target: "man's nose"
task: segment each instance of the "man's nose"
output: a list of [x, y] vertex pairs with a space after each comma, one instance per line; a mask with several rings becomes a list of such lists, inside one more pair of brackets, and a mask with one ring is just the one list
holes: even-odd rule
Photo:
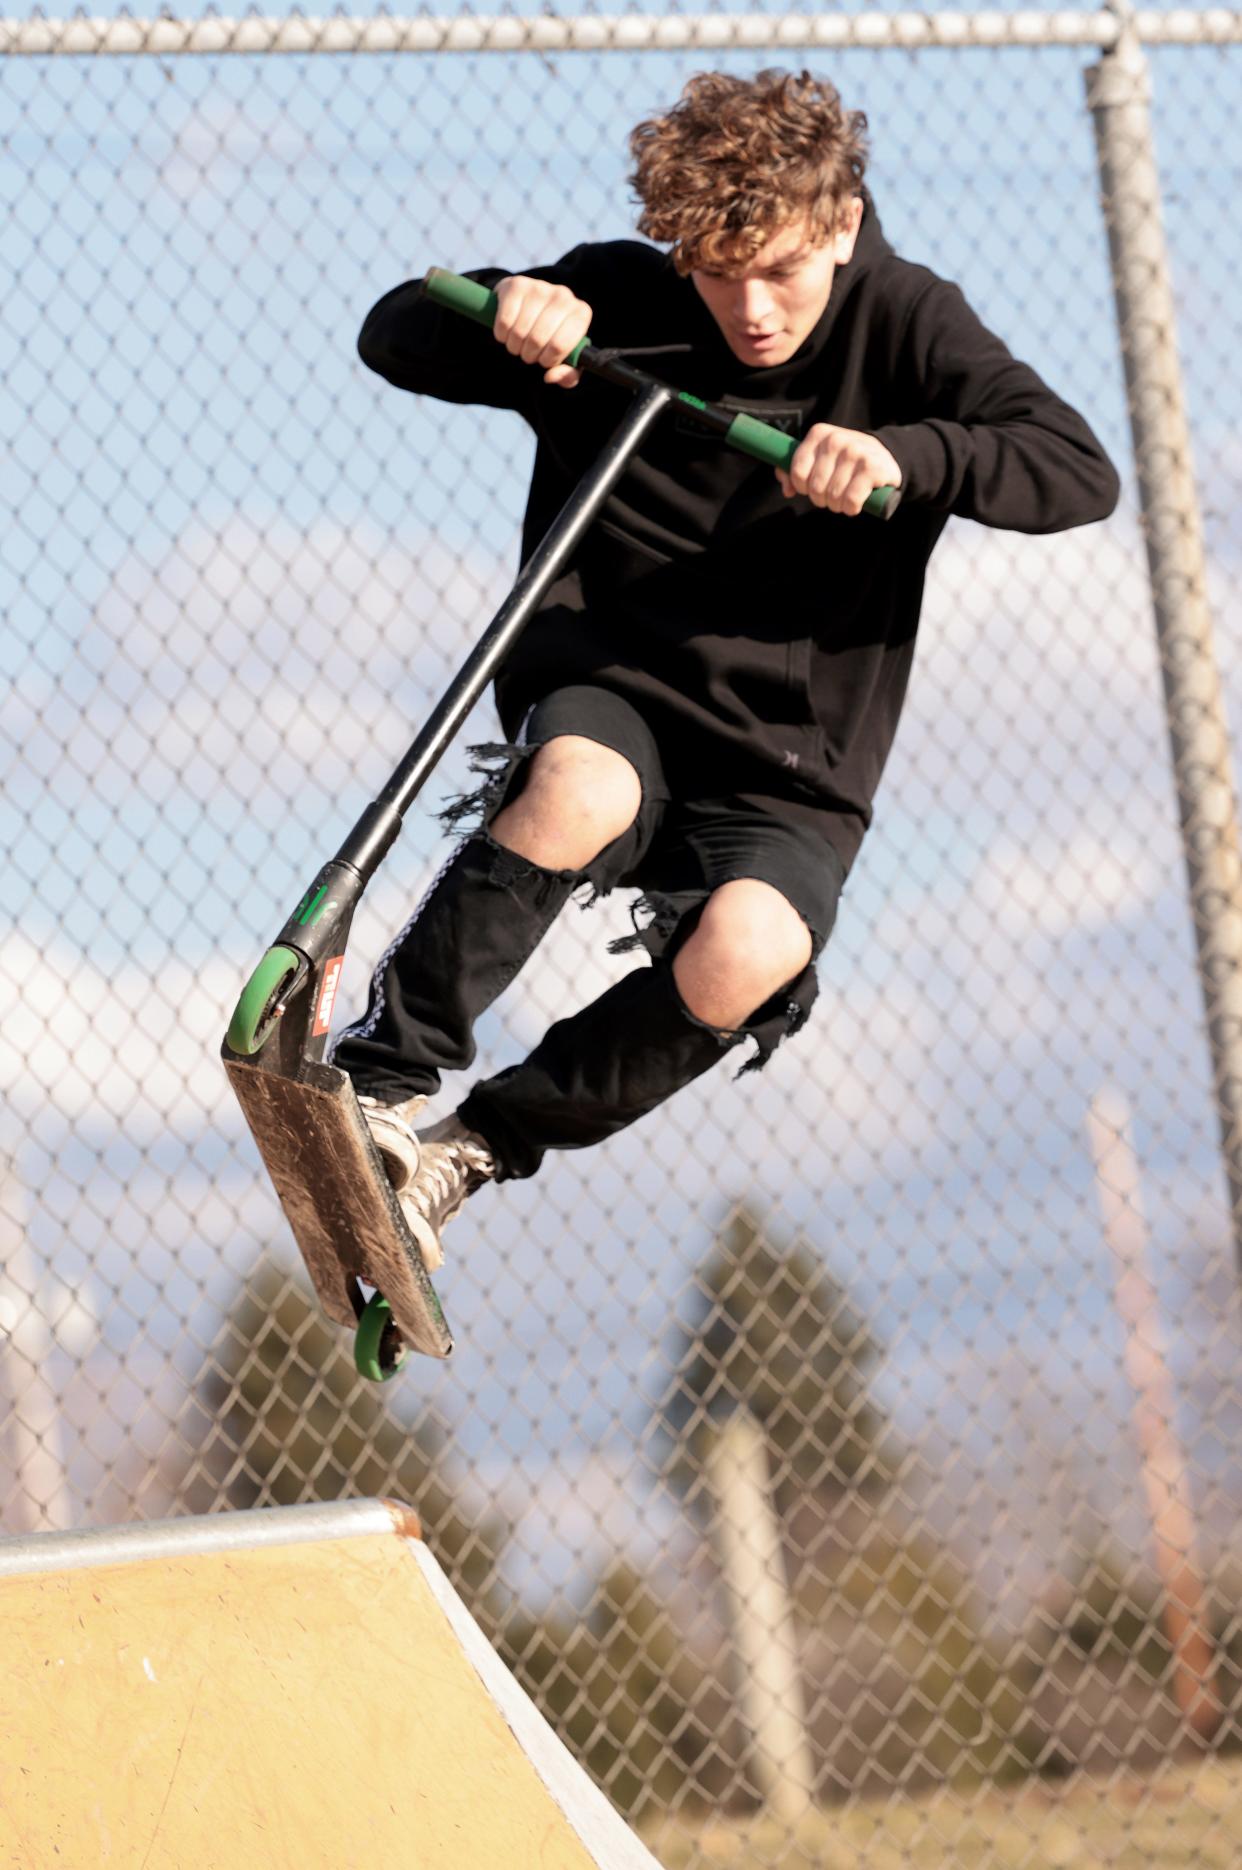
[[765, 324], [771, 309], [771, 297], [765, 281], [757, 279], [744, 279], [738, 282], [738, 321], [746, 327], [757, 327]]

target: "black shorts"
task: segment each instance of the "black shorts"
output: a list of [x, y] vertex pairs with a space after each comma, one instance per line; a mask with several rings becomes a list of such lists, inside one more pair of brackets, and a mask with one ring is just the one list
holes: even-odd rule
[[747, 1022], [746, 1030], [759, 1042], [755, 1066], [763, 1064], [780, 1038], [802, 1026], [817, 994], [816, 963], [835, 922], [846, 869], [832, 844], [804, 821], [791, 823], [780, 816], [784, 800], [749, 794], [718, 797], [671, 796], [658, 743], [648, 724], [629, 701], [600, 687], [582, 685], [556, 690], [531, 709], [517, 744], [476, 748], [476, 766], [490, 775], [478, 792], [452, 803], [443, 816], [452, 825], [477, 815], [484, 830], [520, 787], [523, 767], [537, 748], [562, 734], [595, 740], [622, 755], [638, 773], [643, 800], [635, 822], [583, 869], [583, 880], [600, 897], [619, 887], [641, 892], [633, 908], [635, 933], [611, 944], [612, 952], [643, 948], [655, 959], [670, 959], [694, 927], [710, 894], [729, 881], [751, 877], [775, 887], [801, 917], [812, 938], [812, 959], [805, 970]]
[[754, 795], [671, 798], [657, 741], [632, 703], [600, 687], [579, 686], [557, 690], [534, 707], [525, 725], [522, 745], [533, 749], [560, 735], [574, 734], [599, 742], [624, 756], [639, 775], [643, 801], [636, 823], [587, 868], [587, 878], [602, 891], [616, 887], [638, 887], [649, 904], [673, 899], [696, 905], [727, 881], [750, 877], [770, 884], [790, 902], [811, 933], [814, 957], [822, 951], [834, 924], [846, 872], [833, 844], [804, 824], [786, 822], [780, 815], [782, 800]]

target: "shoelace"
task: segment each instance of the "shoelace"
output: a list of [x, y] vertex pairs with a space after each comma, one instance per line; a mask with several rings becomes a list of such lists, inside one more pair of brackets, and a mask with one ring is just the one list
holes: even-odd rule
[[454, 1146], [472, 1172], [488, 1177], [494, 1172], [494, 1163], [487, 1146], [463, 1139]]
[[486, 1178], [492, 1171], [491, 1154], [482, 1146], [461, 1139], [426, 1148], [411, 1193], [424, 1216], [429, 1219], [432, 1208], [443, 1202], [446, 1206], [456, 1197], [458, 1206], [469, 1190], [472, 1175]]
[[419, 1210], [425, 1217], [430, 1218], [432, 1208], [448, 1200], [455, 1191], [454, 1161], [451, 1145], [434, 1146], [436, 1153], [432, 1156], [432, 1148], [424, 1148], [418, 1172], [409, 1193], [415, 1201]]

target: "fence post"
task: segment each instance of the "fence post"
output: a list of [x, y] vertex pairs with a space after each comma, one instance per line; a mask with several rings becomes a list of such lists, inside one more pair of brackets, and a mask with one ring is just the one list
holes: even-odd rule
[[6, 1499], [7, 1488], [0, 1484], [0, 1527], [5, 1533], [68, 1529], [74, 1520], [63, 1455], [63, 1399], [49, 1370], [56, 1339], [42, 1307], [45, 1295], [35, 1258], [19, 1220], [7, 1207], [7, 1193], [16, 1185], [0, 1155], [0, 1342], [0, 1425], [7, 1418], [6, 1448], [0, 1445], [0, 1483], [12, 1475], [12, 1499]]
[[1105, 1237], [1113, 1259], [1116, 1303], [1124, 1334], [1124, 1368], [1133, 1393], [1133, 1416], [1140, 1467], [1150, 1520], [1155, 1564], [1162, 1591], [1160, 1614], [1172, 1653], [1171, 1688], [1179, 1709], [1192, 1732], [1205, 1741], [1215, 1732], [1223, 1713], [1215, 1676], [1215, 1655], [1197, 1545], [1193, 1499], [1185, 1454], [1176, 1430], [1174, 1392], [1156, 1293], [1148, 1267], [1148, 1240], [1128, 1107], [1119, 1093], [1108, 1089], [1097, 1094], [1090, 1107], [1087, 1125], [1096, 1173], [1097, 1195]]
[[763, 1428], [749, 1411], [739, 1407], [713, 1432], [707, 1456], [707, 1474], [716, 1509], [721, 1563], [732, 1620], [732, 1633], [739, 1669], [738, 1696], [752, 1741], [751, 1768], [756, 1787], [770, 1813], [793, 1822], [804, 1815], [813, 1798], [814, 1772], [806, 1729], [792, 1609], [790, 1605], [780, 1531], [773, 1504]]
[[1151, 80], [1130, 0], [1111, 0], [1120, 27], [1114, 44], [1086, 74], [1087, 100], [1092, 114], [1108, 238], [1183, 843], [1237, 1259], [1242, 1270], [1242, 876], [1227, 719], [1220, 686], [1206, 586], [1206, 566], [1176, 342], [1175, 314], [1150, 117]]

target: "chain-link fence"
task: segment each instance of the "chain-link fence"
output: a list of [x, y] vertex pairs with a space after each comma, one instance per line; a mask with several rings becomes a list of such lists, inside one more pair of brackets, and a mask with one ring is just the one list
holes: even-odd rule
[[[9, 1532], [386, 1491], [405, 1497], [509, 1664], [664, 1861], [855, 1864], [1231, 1863], [1242, 1844], [1242, 1769], [1231, 1766], [1242, 1665], [1237, 1275], [1138, 511], [1104, 221], [1082, 78], [1099, 45], [866, 50], [640, 49], [175, 55], [171, 20], [159, 53], [140, 26], [121, 55], [0, 57], [4, 659], [3, 1202], [2, 1515]], [[380, 1391], [357, 1383], [340, 1333], [323, 1322], [219, 1065], [218, 1043], [240, 985], [304, 885], [384, 778], [511, 580], [532, 444], [515, 417], [403, 396], [362, 368], [353, 341], [372, 301], [427, 265], [523, 267], [631, 229], [625, 134], [699, 70], [808, 62], [870, 116], [873, 194], [897, 250], [959, 280], [982, 317], [1091, 419], [1127, 479], [1116, 519], [1083, 533], [1033, 541], [954, 522], [934, 562], [910, 699], [805, 1031], [739, 1084], [723, 1070], [611, 1144], [479, 1197], [451, 1232], [442, 1290], [459, 1349]], [[1150, 49], [1156, 140], [1226, 705], [1237, 723], [1242, 490], [1237, 334], [1242, 50], [1168, 44]], [[607, 983], [626, 905], [573, 909], [480, 1030], [482, 1068], [520, 1057], [551, 1019]], [[338, 1004], [356, 1013], [374, 960], [443, 860], [440, 828], [418, 809], [361, 906]], [[466, 783], [465, 744], [497, 737], [488, 704], [430, 785], [428, 807]]]

